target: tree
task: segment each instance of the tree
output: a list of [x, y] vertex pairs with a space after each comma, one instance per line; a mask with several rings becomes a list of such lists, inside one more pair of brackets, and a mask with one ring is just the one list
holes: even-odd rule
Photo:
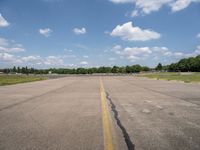
[[[148, 71], [153, 70], [148, 67], [144, 66], [141, 66], [137, 64], [135, 65], [123, 67], [116, 66], [110, 67], [106, 67], [104, 66], [96, 68], [95, 67], [91, 68], [59, 68], [41, 69], [37, 69], [25, 67], [19, 68], [21, 67], [6, 68], [1, 70], [5, 73], [15, 72], [20, 73], [27, 74], [31, 73], [32, 74], [48, 74], [51, 70], [51, 73], [62, 74], [84, 74], [103, 73], [138, 73], [142, 71]], [[183, 71], [200, 72], [200, 55], [196, 56], [197, 57], [184, 58], [178, 61], [177, 63], [173, 63], [169, 65], [164, 66], [163, 67], [161, 63], [158, 64], [155, 69], [158, 71], [162, 71], [161, 70], [174, 72]]]
[[185, 72], [191, 71], [192, 72], [200, 72], [200, 55], [199, 55], [195, 57], [184, 58], [180, 60], [176, 63], [173, 63], [169, 65], [165, 66], [163, 66], [163, 68], [164, 70], [178, 72], [178, 71]]
[[118, 73], [118, 67], [117, 66], [113, 66], [112, 70], [110, 71], [113, 73]]
[[126, 66], [126, 73], [132, 73], [132, 68], [130, 66]]
[[27, 74], [28, 76], [29, 72], [27, 65], [25, 68], [25, 74]]
[[126, 68], [124, 67], [119, 67], [119, 73], [126, 73]]
[[142, 67], [141, 66], [137, 64], [138, 65], [133, 65], [132, 68], [132, 72], [137, 73], [139, 73], [142, 69]]
[[16, 67], [14, 66], [12, 70], [15, 74], [17, 71]]
[[17, 73], [21, 73], [21, 70], [19, 66], [17, 68]]
[[29, 71], [30, 74], [34, 74], [35, 72], [34, 68], [30, 68]]
[[162, 64], [160, 62], [155, 69], [158, 71], [161, 71], [162, 69]]
[[9, 74], [10, 73], [10, 69], [9, 68], [5, 68], [3, 71], [4, 73]]
[[150, 71], [150, 68], [146, 66], [144, 66], [143, 68], [142, 66], [142, 71]]
[[27, 73], [26, 72], [26, 71], [25, 67], [22, 67], [21, 72], [23, 74]]

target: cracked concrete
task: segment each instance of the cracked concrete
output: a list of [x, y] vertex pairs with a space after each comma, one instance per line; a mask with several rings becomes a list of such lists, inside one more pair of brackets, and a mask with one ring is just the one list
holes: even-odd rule
[[[103, 141], [101, 104], [100, 99], [99, 81], [100, 77], [96, 76], [80, 76], [74, 77], [70, 76], [65, 78], [50, 80], [0, 87], [0, 150], [23, 150], [27, 149], [34, 150], [54, 150], [56, 149], [63, 150], [67, 149], [72, 150], [100, 150], [104, 149]], [[105, 90], [109, 93], [109, 97], [113, 104], [109, 104], [117, 113], [113, 113], [111, 109], [109, 113], [113, 115], [112, 119], [113, 125], [112, 129], [115, 149], [128, 149], [123, 136], [125, 135], [117, 124], [116, 118], [124, 128], [136, 150], [170, 150], [200, 150], [200, 86], [199, 84], [189, 84], [159, 80], [153, 80], [145, 78], [141, 78], [130, 76], [102, 76]]]

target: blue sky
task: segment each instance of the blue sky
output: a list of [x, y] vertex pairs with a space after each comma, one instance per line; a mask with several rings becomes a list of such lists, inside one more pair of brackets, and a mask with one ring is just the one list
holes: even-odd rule
[[123, 66], [128, 65], [139, 64], [152, 67], [156, 65], [160, 62], [164, 64], [168, 64], [185, 57], [195, 56], [200, 54], [200, 0], [83, 0], [19, 0], [15, 1], [11, 0], [0, 0], [0, 68], [16, 66], [26, 66], [37, 68], [64, 67], [68, 68], [73, 67], [86, 67], [109, 66], [118, 65]]

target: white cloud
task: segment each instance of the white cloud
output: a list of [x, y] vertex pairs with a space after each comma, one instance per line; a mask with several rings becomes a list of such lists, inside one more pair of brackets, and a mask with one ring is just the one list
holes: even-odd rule
[[134, 3], [135, 5], [135, 9], [131, 15], [133, 17], [140, 15], [144, 15], [149, 14], [153, 12], [159, 11], [163, 6], [167, 6], [170, 7], [171, 11], [174, 12], [179, 11], [188, 7], [191, 3], [196, 2], [200, 2], [200, 0], [110, 0], [111, 2], [116, 3]]
[[0, 46], [7, 46], [8, 44], [8, 40], [4, 38], [1, 38], [0, 36]]
[[151, 12], [158, 11], [163, 5], [168, 4], [173, 1], [171, 0], [135, 0], [135, 5], [137, 10], [140, 11], [141, 14], [150, 14]]
[[115, 30], [114, 28], [111, 34], [109, 35], [116, 37], [120, 37], [124, 40], [133, 41], [146, 41], [155, 39], [159, 39], [161, 36], [160, 34], [154, 31], [147, 29], [142, 29], [138, 27], [134, 27], [132, 24], [132, 22], [129, 22], [125, 23], [126, 24], [116, 26]]
[[126, 58], [131, 61], [135, 61], [141, 59], [139, 58], [145, 57], [152, 53], [151, 49], [148, 47], [129, 47], [122, 49], [124, 48], [119, 49], [119, 46], [116, 50], [116, 45], [113, 50], [115, 51], [115, 53], [121, 56]]
[[134, 0], [108, 0], [110, 1], [117, 4], [122, 3], [133, 3]]
[[30, 62], [39, 61], [41, 60], [41, 57], [39, 56], [25, 56], [27, 57], [23, 57], [20, 59], [26, 62]]
[[[25, 56], [15, 55], [15, 53], [24, 52], [25, 50], [22, 45], [13, 40], [9, 40], [0, 37], [0, 62], [6, 63], [11, 65], [16, 64], [24, 66], [25, 65], [31, 66], [35, 65], [39, 65], [43, 67], [46, 66], [57, 66], [61, 67], [62, 66], [67, 67], [67, 66], [71, 67], [69, 65], [65, 64], [64, 59], [73, 59], [77, 57], [78, 56], [70, 54], [66, 55], [48, 56], [44, 57], [38, 56], [31, 56], [33, 55]], [[72, 51], [70, 50], [66, 50], [70, 52]]]
[[200, 33], [198, 33], [196, 37], [199, 38], [200, 38]]
[[24, 52], [26, 50], [24, 48], [16, 47], [10, 48], [0, 47], [0, 52], [14, 53], [20, 52]]
[[139, 14], [138, 10], [133, 10], [131, 14], [131, 17], [135, 17], [140, 15]]
[[43, 65], [50, 66], [65, 66], [64, 60], [62, 59], [66, 56], [48, 56], [44, 57], [38, 56], [30, 56], [32, 55], [20, 58], [23, 63], [28, 64], [41, 65], [45, 66]]
[[74, 51], [70, 49], [64, 49], [65, 52], [70, 52], [70, 53]]
[[44, 0], [42, 1], [49, 2], [58, 2], [63, 0]]
[[85, 45], [81, 44], [75, 44], [75, 48], [76, 47], [80, 49], [89, 50], [91, 49]]
[[200, 0], [176, 0], [176, 1], [170, 4], [172, 12], [173, 11], [174, 12], [179, 11], [186, 8], [193, 2], [200, 2]]
[[0, 60], [8, 62], [14, 61], [15, 60], [14, 55], [7, 53], [0, 53]]
[[39, 33], [45, 36], [45, 37], [49, 37], [50, 35], [53, 31], [49, 28], [45, 28], [43, 29], [39, 29]]
[[77, 58], [77, 56], [75, 55], [63, 55], [62, 58]]
[[198, 46], [197, 47], [195, 51], [195, 52], [198, 56], [200, 53], [200, 45]]
[[115, 61], [117, 59], [113, 57], [111, 57], [110, 56], [109, 61]]
[[84, 55], [83, 58], [89, 58], [89, 56], [88, 55]]
[[115, 46], [114, 46], [111, 51], [115, 52], [116, 54], [120, 56], [120, 58], [125, 58], [133, 62], [135, 61], [146, 60], [148, 59], [149, 60], [153, 58], [158, 60], [160, 57], [160, 61], [161, 61], [165, 58], [170, 59], [180, 59], [186, 57], [190, 57], [195, 56], [200, 54], [200, 46], [197, 46], [196, 50], [190, 53], [186, 53], [178, 51], [174, 51], [170, 50], [166, 47], [129, 47], [123, 48], [119, 45]]
[[59, 65], [60, 66], [64, 65], [64, 60], [58, 56], [49, 56], [44, 59], [44, 64], [47, 65]]
[[24, 47], [22, 46], [24, 45], [20, 44], [16, 43], [18, 44], [14, 44], [14, 46], [19, 47]]
[[72, 67], [77, 67], [77, 65], [75, 64], [67, 64], [67, 66]]
[[116, 45], [112, 48], [112, 52], [113, 51], [121, 50], [122, 49], [121, 45]]
[[87, 61], [83, 61], [79, 63], [82, 65], [88, 65], [88, 62]]
[[8, 21], [1, 15], [1, 12], [0, 15], [0, 27], [6, 27], [10, 25]]
[[175, 52], [174, 54], [175, 56], [180, 57], [181, 57], [185, 55], [181, 52]]
[[11, 53], [24, 52], [25, 50], [23, 47], [23, 45], [17, 43], [16, 45], [16, 42], [12, 40], [8, 40], [4, 38], [1, 38], [0, 36], [0, 52], [5, 53]]
[[196, 49], [197, 50], [190, 52], [192, 53], [186, 53], [179, 51], [173, 51], [169, 49], [166, 47], [153, 47], [151, 48], [153, 52], [154, 56], [156, 54], [159, 56], [173, 57], [180, 58], [178, 59], [185, 57], [192, 57], [200, 54], [200, 51], [198, 51], [198, 45]]
[[74, 27], [73, 32], [78, 35], [83, 34], [85, 34], [87, 32], [85, 28], [84, 27], [82, 28], [75, 28]]

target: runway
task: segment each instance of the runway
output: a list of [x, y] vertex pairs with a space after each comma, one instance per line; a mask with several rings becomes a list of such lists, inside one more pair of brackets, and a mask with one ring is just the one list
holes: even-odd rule
[[134, 149], [139, 150], [200, 150], [200, 84], [192, 84], [180, 83], [173, 81], [169, 81], [155, 80], [131, 76], [73, 76], [69, 77], [48, 80], [22, 84], [0, 87], [0, 150], [96, 150], [111, 149], [118, 150]]

